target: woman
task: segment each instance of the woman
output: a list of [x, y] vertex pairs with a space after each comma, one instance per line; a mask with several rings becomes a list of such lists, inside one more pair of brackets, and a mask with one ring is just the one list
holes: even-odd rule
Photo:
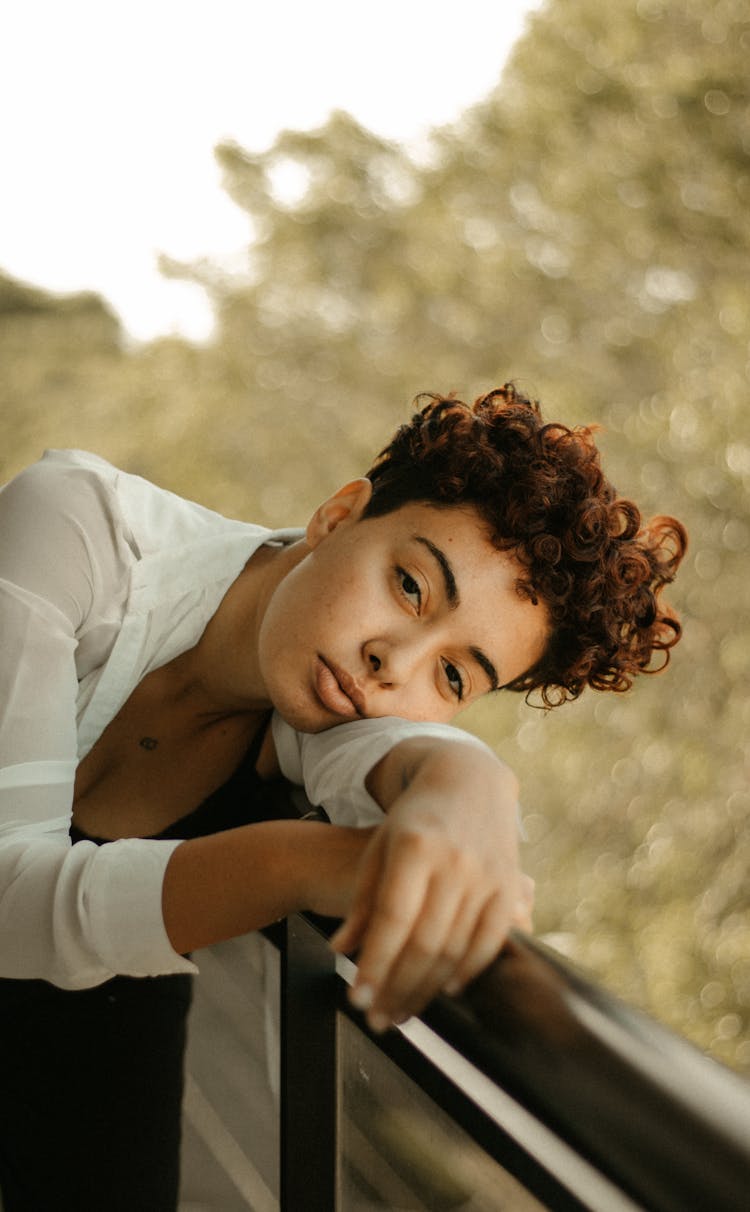
[[[0, 972], [5, 1070], [0, 1172], [7, 1212], [48, 1206], [172, 1208], [176, 1195], [182, 1033], [193, 950], [306, 908], [345, 919], [333, 946], [358, 955], [359, 976], [350, 996], [378, 1031], [420, 1009], [440, 989], [456, 993], [494, 957], [526, 898], [516, 850], [516, 780], [487, 748], [449, 725], [459, 708], [498, 688], [541, 691], [546, 703], [578, 695], [585, 685], [620, 690], [679, 638], [679, 625], [658, 599], [684, 552], [684, 531], [670, 518], [642, 528], [636, 506], [619, 499], [602, 474], [590, 431], [544, 425], [537, 408], [508, 385], [467, 407], [454, 399], [431, 398], [380, 456], [366, 478], [347, 484], [316, 511], [303, 534], [231, 522], [79, 452], [51, 454], [0, 493], [3, 636], [0, 742]], [[279, 774], [302, 784], [334, 823], [269, 819], [268, 789]]]

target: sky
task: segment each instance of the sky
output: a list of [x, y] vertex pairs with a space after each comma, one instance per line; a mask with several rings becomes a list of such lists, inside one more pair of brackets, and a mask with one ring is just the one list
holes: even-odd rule
[[322, 125], [333, 108], [346, 110], [372, 131], [389, 138], [415, 144], [430, 128], [451, 122], [495, 87], [509, 51], [539, 0], [464, 0], [459, 4], [428, 0], [380, 0], [376, 6], [342, 0], [107, 0], [10, 0], [0, 11], [0, 270], [55, 292], [96, 289], [111, 303], [132, 339], [143, 340], [174, 331], [200, 341], [211, 334], [211, 312], [200, 287], [164, 280], [156, 266], [160, 252], [182, 261], [204, 256], [228, 259], [249, 242], [248, 220], [222, 191], [212, 149], [224, 138], [259, 152], [284, 128], [310, 129]]

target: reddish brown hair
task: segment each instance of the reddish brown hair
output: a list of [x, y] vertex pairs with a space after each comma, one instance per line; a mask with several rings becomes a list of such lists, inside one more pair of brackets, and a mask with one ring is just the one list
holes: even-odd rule
[[[591, 428], [544, 423], [538, 406], [508, 383], [468, 405], [452, 397], [424, 394], [416, 399], [421, 409], [400, 429], [367, 473], [374, 487], [366, 516], [379, 516], [414, 500], [437, 506], [472, 505], [484, 520], [495, 548], [512, 553], [524, 570], [516, 588], [524, 596], [545, 604], [551, 621], [551, 634], [541, 661], [505, 688], [523, 692], [539, 689], [546, 707], [577, 697], [587, 685], [600, 690], [625, 691], [638, 672], [654, 672], [665, 667], [681, 632], [679, 620], [659, 599], [664, 585], [672, 581], [687, 546], [684, 527], [672, 517], [658, 517], [643, 526], [637, 505], [619, 497], [602, 472]], [[660, 666], [653, 666], [654, 654], [663, 654]]]

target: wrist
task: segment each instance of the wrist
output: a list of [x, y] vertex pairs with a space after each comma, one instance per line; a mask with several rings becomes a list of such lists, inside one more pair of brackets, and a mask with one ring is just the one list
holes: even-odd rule
[[300, 907], [325, 916], [344, 917], [349, 909], [361, 857], [374, 831], [372, 828], [357, 828], [325, 824], [315, 826], [316, 833], [308, 841], [302, 839], [303, 852], [299, 856], [299, 884]]
[[367, 775], [366, 785], [370, 793], [387, 813], [406, 793], [419, 786], [440, 793], [450, 790], [474, 801], [480, 798], [499, 803], [515, 804], [518, 794], [518, 782], [512, 770], [485, 745], [467, 734], [465, 741], [460, 733], [450, 741], [415, 736], [398, 744], [385, 755]]

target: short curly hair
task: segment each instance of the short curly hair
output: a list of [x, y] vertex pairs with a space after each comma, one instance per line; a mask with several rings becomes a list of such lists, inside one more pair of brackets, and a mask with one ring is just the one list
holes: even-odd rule
[[[544, 423], [539, 407], [509, 383], [478, 398], [472, 407], [451, 396], [424, 393], [414, 400], [420, 410], [400, 429], [366, 474], [374, 486], [365, 517], [380, 516], [414, 500], [437, 506], [474, 506], [486, 524], [495, 548], [513, 554], [523, 570], [516, 587], [520, 595], [546, 606], [552, 627], [544, 653], [535, 665], [503, 688], [528, 693], [538, 689], [547, 708], [578, 697], [586, 686], [619, 692], [628, 690], [636, 673], [663, 670], [682, 631], [676, 615], [660, 601], [661, 589], [673, 579], [688, 542], [684, 527], [674, 518], [661, 516], [642, 526], [640, 512], [632, 501], [621, 498], [602, 472], [591, 426], [570, 428], [560, 423]], [[655, 653], [664, 654], [659, 666], [653, 664]]]

